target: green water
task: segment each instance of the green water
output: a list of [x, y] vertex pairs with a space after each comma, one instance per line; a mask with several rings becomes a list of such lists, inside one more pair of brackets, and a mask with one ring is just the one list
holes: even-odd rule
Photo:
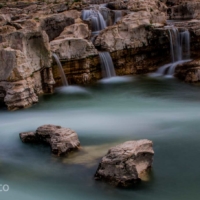
[[[85, 88], [82, 92], [73, 89], [67, 90], [59, 90], [53, 95], [40, 96], [40, 103], [28, 109], [12, 112], [8, 112], [1, 107], [0, 116], [0, 184], [7, 184], [10, 188], [8, 192], [0, 192], [1, 200], [74, 200], [119, 200], [123, 199], [146, 200], [197, 200], [200, 195], [200, 156], [200, 87], [185, 84], [174, 79], [160, 79], [144, 77], [135, 77], [132, 81], [128, 82], [96, 84]], [[153, 140], [155, 153], [152, 173], [149, 181], [143, 182], [130, 189], [123, 189], [115, 188], [103, 182], [97, 182], [93, 178], [100, 159], [106, 153], [108, 148], [124, 141], [145, 138]], [[82, 147], [80, 151], [73, 153], [68, 157], [57, 157], [51, 154], [48, 146], [24, 144], [19, 140], [19, 132], [35, 130], [39, 126], [44, 124], [55, 124], [74, 129], [78, 133]]]

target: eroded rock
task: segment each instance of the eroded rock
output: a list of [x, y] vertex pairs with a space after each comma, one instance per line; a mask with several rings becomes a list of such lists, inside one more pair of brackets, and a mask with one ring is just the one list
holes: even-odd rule
[[46, 32], [49, 37], [49, 39], [50, 41], [59, 36], [62, 31], [63, 31], [65, 27], [71, 25], [75, 23], [75, 18], [76, 20], [79, 16], [80, 18], [80, 12], [79, 12], [75, 10], [70, 10], [72, 11], [67, 11], [63, 13], [59, 14], [55, 14], [50, 16], [45, 17], [41, 22], [41, 29], [46, 31]]
[[129, 141], [122, 144], [109, 149], [108, 153], [103, 157], [100, 163], [95, 175], [95, 179], [100, 180], [104, 180], [109, 182], [117, 186], [121, 186], [124, 187], [129, 186], [139, 181], [141, 175], [149, 170], [152, 166], [154, 152], [153, 149], [153, 145], [152, 141], [148, 140], [139, 140], [137, 141]]
[[102, 31], [101, 32], [95, 41], [95, 45], [99, 47], [107, 50], [111, 52], [119, 50], [128, 49], [133, 49], [141, 47], [148, 46], [148, 40], [150, 39], [151, 35], [149, 35], [149, 30], [155, 26], [157, 27], [160, 23], [159, 27], [164, 27], [165, 19], [165, 15], [161, 13], [160, 17], [155, 13], [150, 13], [146, 11], [140, 11], [135, 13], [131, 13], [125, 16], [120, 22], [120, 23], [114, 26], [109, 27]]
[[20, 133], [20, 139], [25, 143], [46, 143], [50, 145], [52, 153], [58, 155], [64, 154], [74, 150], [78, 149], [80, 142], [78, 138], [78, 136], [76, 132], [68, 128], [64, 128], [60, 126], [50, 125], [44, 125], [40, 127], [34, 132], [28, 132]]
[[98, 51], [96, 50], [94, 46], [91, 42], [87, 40], [90, 36], [91, 32], [86, 24], [81, 23], [77, 23], [70, 26], [66, 27], [59, 37], [58, 37], [54, 40], [50, 42], [52, 52], [56, 53], [61, 60], [70, 60], [81, 59], [86, 58], [90, 56], [98, 55]]

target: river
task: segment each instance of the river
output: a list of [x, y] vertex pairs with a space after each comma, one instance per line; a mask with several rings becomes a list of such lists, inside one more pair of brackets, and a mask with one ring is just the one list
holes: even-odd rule
[[[83, 89], [73, 87], [57, 89], [54, 95], [44, 95], [40, 97], [40, 102], [30, 108], [12, 112], [6, 111], [1, 105], [0, 118], [0, 185], [9, 184], [9, 192], [0, 192], [1, 200], [75, 200], [119, 200], [123, 199], [146, 200], [179, 200], [198, 199], [200, 195], [199, 185], [200, 147], [200, 87], [186, 84], [175, 79], [154, 78], [146, 76], [137, 76], [126, 82], [112, 82], [98, 83]], [[153, 140], [155, 153], [152, 173], [148, 181], [144, 181], [134, 187], [127, 189], [115, 188], [103, 182], [95, 181], [93, 177], [102, 156], [106, 154], [109, 147], [129, 140], [148, 139]], [[19, 132], [36, 130], [37, 127], [46, 124], [53, 124], [71, 128], [78, 133], [81, 144], [81, 150], [63, 158], [52, 155], [49, 146], [24, 144], [19, 139]]]

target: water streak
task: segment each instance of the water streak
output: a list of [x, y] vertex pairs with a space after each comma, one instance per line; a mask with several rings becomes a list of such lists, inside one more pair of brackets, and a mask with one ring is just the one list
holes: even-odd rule
[[116, 75], [112, 59], [109, 52], [99, 52], [100, 59], [101, 61], [101, 65], [103, 73], [104, 78], [110, 78], [116, 76]]
[[157, 70], [156, 74], [161, 75], [173, 76], [175, 72], [176, 67], [180, 64], [191, 61], [190, 60], [190, 34], [188, 30], [180, 31], [176, 27], [172, 26], [167, 26], [166, 29], [168, 29], [170, 40], [170, 48], [172, 63], [167, 64], [163, 66]]
[[59, 68], [60, 73], [63, 85], [66, 86], [68, 86], [68, 84], [64, 71], [61, 63], [58, 57], [55, 53], [53, 53], [53, 57], [54, 57], [57, 64]]
[[115, 15], [114, 16], [114, 24], [116, 24], [122, 17], [122, 11], [120, 10], [114, 10]]
[[98, 31], [102, 30], [106, 28], [106, 23], [101, 13], [97, 9], [93, 8], [94, 9], [87, 10], [83, 10], [82, 13], [82, 18], [83, 20], [87, 20], [87, 21], [91, 20], [92, 26], [92, 31], [95, 32], [93, 31]]

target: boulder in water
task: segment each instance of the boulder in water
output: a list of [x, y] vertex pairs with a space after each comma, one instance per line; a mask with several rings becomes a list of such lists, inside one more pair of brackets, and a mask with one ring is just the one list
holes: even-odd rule
[[76, 132], [68, 128], [64, 128], [60, 126], [50, 125], [44, 125], [40, 127], [34, 132], [28, 132], [20, 133], [20, 139], [25, 143], [45, 143], [50, 144], [52, 152], [53, 153], [59, 155], [67, 153], [73, 150], [75, 150], [79, 148], [80, 142], [78, 138], [78, 136]]
[[101, 163], [100, 163], [95, 175], [95, 179], [99, 180], [103, 180], [107, 181], [116, 186], [120, 186], [125, 187], [130, 186], [139, 181], [140, 181], [140, 176], [148, 171], [152, 166], [154, 152], [153, 149], [153, 145], [152, 141], [148, 140], [144, 140], [132, 141], [128, 141], [115, 147], [110, 148], [107, 154], [102, 158]]

